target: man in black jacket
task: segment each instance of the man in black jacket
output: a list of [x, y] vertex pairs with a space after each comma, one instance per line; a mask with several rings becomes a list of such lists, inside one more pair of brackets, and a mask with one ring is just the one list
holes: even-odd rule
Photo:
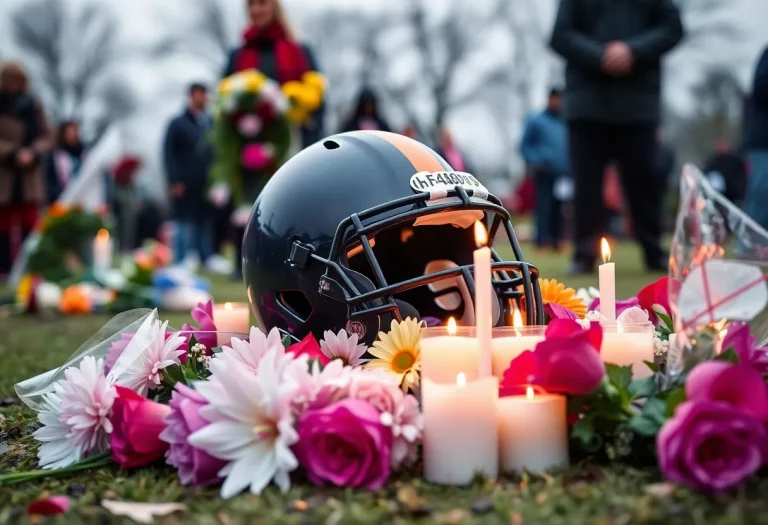
[[207, 101], [207, 91], [204, 85], [196, 83], [190, 86], [188, 104], [187, 108], [169, 123], [164, 144], [164, 160], [171, 200], [174, 225], [174, 256], [177, 263], [183, 262], [190, 248], [196, 248], [201, 263], [205, 264], [212, 253], [212, 221], [210, 205], [207, 197], [208, 177], [213, 158], [212, 147], [207, 136], [212, 121], [206, 111]]
[[768, 199], [768, 46], [763, 51], [758, 61], [754, 76], [748, 118], [749, 124], [744, 141], [744, 148], [747, 153], [750, 166], [750, 172], [744, 206], [745, 211], [764, 228], [768, 228], [768, 207], [766, 203]]
[[666, 269], [667, 256], [661, 245], [662, 206], [658, 193], [663, 190], [654, 174], [657, 142], [656, 132], [661, 112], [661, 58], [682, 39], [683, 30], [678, 10], [671, 0], [561, 0], [551, 42], [552, 48], [567, 60], [565, 114], [569, 128], [569, 148], [575, 183], [575, 253], [571, 273], [591, 273], [595, 262], [600, 235], [605, 223], [602, 187], [604, 168], [611, 161], [617, 162], [633, 220], [635, 235], [644, 250], [646, 267], [653, 270]]

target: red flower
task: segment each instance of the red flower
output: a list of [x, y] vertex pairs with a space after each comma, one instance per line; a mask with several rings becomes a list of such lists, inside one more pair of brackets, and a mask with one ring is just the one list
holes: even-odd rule
[[38, 499], [31, 502], [27, 507], [27, 513], [31, 515], [50, 516], [61, 514], [68, 512], [70, 506], [70, 502], [68, 496], [58, 495]]
[[665, 309], [667, 315], [671, 315], [670, 308], [669, 294], [672, 292], [678, 292], [680, 288], [680, 282], [665, 276], [645, 287], [636, 295], [639, 302], [639, 306], [648, 312], [650, 318], [658, 324], [659, 320], [653, 309], [653, 305], [659, 305]]
[[326, 366], [331, 360], [324, 354], [318, 342], [311, 332], [299, 342], [292, 345], [287, 348], [286, 352], [294, 354], [297, 356], [305, 354], [308, 355], [310, 360], [318, 360], [322, 366]]
[[113, 462], [117, 462], [122, 469], [134, 468], [149, 464], [163, 457], [169, 446], [166, 442], [160, 440], [159, 436], [166, 426], [163, 419], [171, 410], [168, 406], [154, 402], [139, 395], [132, 390], [120, 386], [116, 386], [118, 396], [114, 402], [110, 418], [113, 428], [109, 439]]
[[538, 344], [533, 352], [529, 351], [524, 352], [510, 363], [510, 368], [505, 372], [501, 387], [501, 396], [519, 392], [525, 384], [538, 384], [548, 391], [574, 395], [588, 394], [599, 385], [605, 374], [605, 368], [599, 354], [602, 338], [602, 329], [598, 323], [592, 322], [586, 331], [576, 321], [563, 319], [553, 319], [545, 333], [546, 339]]

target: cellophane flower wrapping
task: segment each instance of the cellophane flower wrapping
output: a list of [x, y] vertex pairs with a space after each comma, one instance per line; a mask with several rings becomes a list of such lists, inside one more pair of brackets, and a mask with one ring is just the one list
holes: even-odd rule
[[692, 337], [696, 333], [711, 333], [708, 352], [715, 353], [723, 350], [717, 341], [722, 338], [724, 321], [742, 321], [748, 323], [760, 346], [764, 346], [768, 339], [768, 287], [765, 282], [768, 269], [768, 232], [721, 194], [714, 190], [700, 170], [692, 165], [685, 165], [680, 182], [680, 199], [674, 235], [671, 245], [669, 275], [680, 284], [669, 288], [670, 307], [675, 329], [674, 337], [670, 342], [667, 366], [668, 378], [689, 369], [693, 362], [712, 356], [694, 355], [701, 350], [703, 337]]
[[71, 367], [77, 367], [86, 356], [91, 356], [97, 359], [104, 359], [113, 344], [123, 339], [123, 334], [134, 334], [130, 341], [110, 371], [106, 378], [115, 384], [129, 368], [133, 361], [140, 357], [152, 342], [151, 327], [158, 319], [157, 310], [137, 309], [121, 313], [111, 319], [98, 332], [82, 345], [72, 355], [62, 366], [16, 384], [15, 390], [19, 398], [32, 409], [39, 412], [44, 408], [43, 401], [44, 394], [51, 392], [56, 382], [64, 378], [64, 371]]

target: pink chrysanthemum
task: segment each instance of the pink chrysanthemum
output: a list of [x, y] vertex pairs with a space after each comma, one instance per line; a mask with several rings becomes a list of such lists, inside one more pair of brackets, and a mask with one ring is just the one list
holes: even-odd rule
[[39, 463], [41, 467], [49, 469], [62, 468], [77, 462], [91, 454], [107, 450], [109, 446], [108, 435], [113, 429], [108, 417], [116, 396], [115, 388], [106, 380], [103, 360], [88, 356], [83, 359], [78, 367], [69, 367], [64, 373], [66, 378], [55, 384], [53, 392], [43, 396], [47, 408], [38, 415], [39, 420], [44, 426], [34, 432], [34, 437], [42, 443], [38, 451]]
[[365, 344], [358, 344], [358, 338], [357, 334], [348, 335], [346, 331], [342, 329], [336, 335], [331, 331], [325, 331], [323, 335], [323, 339], [319, 342], [324, 355], [332, 360], [341, 360], [345, 365], [354, 366], [362, 366], [365, 362], [362, 357], [368, 349]]
[[282, 339], [277, 328], [273, 328], [267, 336], [259, 328], [251, 327], [248, 341], [243, 341], [237, 338], [231, 338], [231, 347], [225, 346], [222, 347], [222, 358], [238, 362], [247, 369], [254, 373], [257, 372], [259, 364], [262, 359], [268, 352], [274, 350], [280, 356], [285, 355], [285, 349], [282, 343]]

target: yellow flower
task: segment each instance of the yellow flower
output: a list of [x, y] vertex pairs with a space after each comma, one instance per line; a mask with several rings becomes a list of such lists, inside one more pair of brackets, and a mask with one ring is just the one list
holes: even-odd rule
[[259, 72], [254, 70], [250, 70], [243, 73], [245, 81], [245, 87], [248, 92], [253, 93], [258, 93], [261, 89], [266, 80], [265, 76]]
[[218, 88], [219, 94], [224, 96], [230, 94], [232, 90], [232, 85], [233, 83], [231, 77], [227, 77], [222, 80], [219, 84]]
[[297, 106], [295, 106], [288, 109], [286, 113], [286, 118], [288, 118], [290, 122], [300, 124], [305, 122], [309, 117], [309, 116], [306, 110]]
[[16, 290], [16, 296], [17, 304], [26, 307], [28, 306], [29, 299], [33, 290], [34, 280], [33, 275], [29, 274], [24, 274], [20, 280]]
[[296, 81], [292, 81], [283, 84], [282, 89], [283, 93], [289, 100], [292, 107], [298, 107], [308, 113], [315, 111], [320, 105], [322, 100], [320, 92], [315, 88]]
[[543, 305], [549, 303], [556, 304], [569, 309], [575, 313], [581, 318], [585, 317], [587, 307], [582, 298], [576, 297], [576, 291], [572, 288], [567, 288], [561, 283], [553, 279], [539, 279], [541, 291], [542, 301]]
[[400, 379], [401, 385], [404, 391], [412, 390], [419, 385], [420, 353], [421, 322], [411, 318], [406, 318], [403, 322], [392, 321], [389, 333], [379, 332], [377, 341], [375, 341], [369, 351], [375, 358], [364, 366], [368, 369], [382, 369], [397, 375]]
[[309, 87], [316, 89], [319, 94], [321, 98], [325, 91], [326, 85], [326, 81], [325, 77], [321, 74], [315, 71], [305, 72], [302, 78], [302, 82]]

